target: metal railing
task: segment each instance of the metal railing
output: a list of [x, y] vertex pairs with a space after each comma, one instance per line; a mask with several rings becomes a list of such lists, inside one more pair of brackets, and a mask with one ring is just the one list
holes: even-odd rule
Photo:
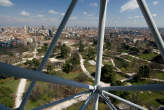
[[[129, 105], [137, 108], [143, 110], [147, 110], [147, 109], [141, 106], [131, 102], [113, 94], [108, 92], [109, 91], [164, 91], [164, 84], [153, 84], [129, 86], [117, 86], [101, 87], [100, 83], [101, 75], [102, 56], [103, 52], [104, 35], [105, 29], [106, 14], [107, 6], [107, 1], [109, 0], [100, 0], [99, 24], [98, 36], [97, 57], [96, 66], [95, 83], [93, 86], [91, 85], [81, 83], [74, 81], [69, 80], [55, 76], [48, 75], [42, 72], [41, 72], [46, 63], [54, 48], [61, 34], [61, 33], [65, 26], [77, 2], [77, 0], [72, 0], [72, 1], [64, 16], [62, 21], [57, 31], [55, 36], [54, 36], [46, 54], [45, 55], [37, 71], [30, 70], [18, 67], [0, 62], [0, 74], [3, 74], [20, 78], [24, 78], [28, 79], [33, 81], [32, 82], [29, 87], [22, 102], [18, 108], [16, 109], [19, 110], [23, 110], [32, 91], [32, 90], [36, 83], [36, 81], [42, 81], [51, 83], [55, 83], [65, 85], [81, 88], [87, 89], [87, 91], [79, 93], [57, 101], [47, 104], [41, 106], [33, 109], [34, 110], [40, 110], [63, 102], [85, 94], [89, 94], [89, 96], [85, 102], [80, 108], [80, 110], [85, 110], [85, 109], [92, 99], [93, 101], [94, 99], [94, 104], [93, 108], [94, 110], [98, 110], [99, 97], [101, 97], [112, 110], [117, 110], [117, 109], [108, 98], [104, 97], [107, 96], [114, 98], [123, 102]], [[156, 43], [161, 53], [163, 60], [164, 58], [164, 44], [159, 32], [151, 15], [145, 0], [137, 0], [137, 2], [141, 10], [150, 29], [154, 37]], [[4, 106], [0, 104], [0, 110], [10, 110], [9, 108]]]

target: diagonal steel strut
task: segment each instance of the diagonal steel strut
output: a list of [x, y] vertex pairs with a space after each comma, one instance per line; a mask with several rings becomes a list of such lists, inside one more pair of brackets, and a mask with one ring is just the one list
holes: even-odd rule
[[94, 87], [93, 86], [86, 84], [70, 80], [65, 79], [60, 77], [49, 75], [42, 72], [30, 70], [22, 68], [8, 64], [0, 62], [0, 74], [4, 74], [10, 76], [14, 76], [20, 78], [24, 78], [32, 80], [41, 81], [52, 83], [65, 85], [70, 86], [72, 86], [80, 88], [90, 89], [90, 90], [92, 89], [93, 91]]
[[160, 50], [161, 55], [164, 61], [164, 43], [162, 38], [156, 25], [154, 20], [153, 19], [153, 18], [149, 9], [147, 5], [145, 0], [137, 0], [137, 2], [140, 8], [145, 19], [147, 23], [147, 25], [148, 25], [150, 30], [153, 35], [155, 41], [157, 45], [159, 50]]
[[116, 99], [121, 101], [127, 104], [142, 110], [148, 110], [145, 108], [141, 107], [141, 106], [131, 102], [120, 97], [105, 91], [102, 91], [103, 93], [104, 94]]
[[106, 87], [102, 87], [102, 90], [111, 91], [164, 91], [164, 84], [147, 84], [143, 85], [139, 85], [125, 86], [114, 86]]
[[95, 90], [92, 91], [92, 92], [85, 102], [80, 108], [79, 110], [85, 110], [87, 106], [93, 98], [95, 95]]
[[56, 104], [62, 103], [66, 101], [70, 100], [74, 98], [80, 97], [82, 95], [90, 93], [92, 91], [87, 91], [83, 92], [76, 94], [73, 95], [60, 100], [58, 100], [54, 102], [40, 106], [40, 107], [32, 109], [33, 110], [41, 110], [47, 108], [51, 106], [58, 105]]
[[[38, 71], [42, 71], [42, 70], [44, 67], [48, 59], [48, 58], [51, 54], [55, 45], [56, 45], [57, 40], [59, 39], [60, 35], [64, 28], [74, 8], [77, 2], [77, 0], [72, 0], [72, 1], [68, 9], [67, 10], [67, 11], [58, 29], [55, 36], [54, 36], [52, 41], [49, 47], [47, 52], [44, 57], [38, 69]], [[32, 82], [29, 87], [21, 104], [19, 108], [20, 109], [24, 109], [25, 104], [26, 104], [29, 97], [32, 91], [32, 90], [36, 83], [36, 81], [32, 81]]]
[[103, 100], [104, 100], [111, 110], [117, 110], [117, 109], [111, 102], [111, 101], [106, 98], [102, 92], [101, 96]]

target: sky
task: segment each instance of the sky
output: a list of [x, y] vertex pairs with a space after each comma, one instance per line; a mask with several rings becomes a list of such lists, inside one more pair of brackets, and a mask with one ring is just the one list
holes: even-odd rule
[[[58, 26], [60, 23], [71, 1], [72, 0], [0, 0], [0, 25], [3, 26], [7, 26], [9, 25], [14, 26], [35, 25], [43, 25]], [[107, 7], [107, 11], [106, 26], [117, 27], [145, 27], [147, 26], [145, 21], [140, 10], [136, 1], [137, 0], [109, 0]], [[67, 24], [67, 26], [83, 26], [96, 27], [98, 26], [99, 12], [99, 5], [100, 0], [78, 0], [77, 4]], [[164, 14], [162, 10], [164, 10], [164, 0], [146, 0], [146, 1], [154, 19], [158, 27], [164, 27]]]

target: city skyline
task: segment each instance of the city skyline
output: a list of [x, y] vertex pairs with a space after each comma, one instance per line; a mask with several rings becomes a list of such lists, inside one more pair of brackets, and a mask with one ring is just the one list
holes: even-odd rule
[[[15, 26], [32, 25], [51, 25], [58, 26], [63, 16], [66, 9], [71, 1], [72, 0], [60, 0], [62, 1], [56, 0], [48, 0], [44, 1], [40, 0], [34, 0], [36, 1], [31, 0], [25, 1], [27, 0], [0, 0], [0, 13], [1, 13], [0, 17], [1, 21], [0, 20], [0, 25], [4, 26], [7, 25]], [[107, 21], [106, 26], [109, 27], [145, 27], [147, 26], [135, 0], [109, 0], [110, 4], [108, 3]], [[71, 17], [67, 25], [68, 26], [82, 26], [97, 27], [98, 24], [99, 0], [79, 0]], [[146, 0], [151, 11], [152, 15], [156, 22], [158, 27], [164, 27], [164, 22], [161, 21], [164, 17], [161, 10], [163, 10], [162, 3], [163, 5], [164, 1], [160, 0]]]

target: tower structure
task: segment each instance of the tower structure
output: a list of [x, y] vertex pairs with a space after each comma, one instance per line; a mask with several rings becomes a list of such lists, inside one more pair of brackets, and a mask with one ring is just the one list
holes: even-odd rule
[[[25, 69], [11, 65], [0, 62], [0, 74], [3, 74], [20, 78], [24, 78], [32, 80], [32, 82], [29, 87], [20, 106], [16, 109], [19, 110], [24, 110], [24, 108], [31, 93], [33, 88], [35, 85], [37, 81], [42, 81], [51, 83], [55, 83], [70, 86], [75, 86], [73, 87], [88, 89], [85, 91], [65, 98], [48, 104], [43, 105], [32, 110], [40, 110], [48, 107], [54, 105], [58, 104], [84, 94], [89, 94], [89, 96], [85, 102], [79, 109], [81, 110], [85, 110], [86, 106], [90, 103], [91, 100], [94, 100], [94, 104], [93, 108], [94, 110], [98, 110], [99, 97], [100, 98], [102, 98], [106, 103], [109, 107], [109, 108], [113, 110], [117, 110], [117, 109], [112, 103], [109, 99], [106, 98], [106, 96], [112, 97], [138, 109], [144, 110], [148, 109], [129, 101], [111, 93], [109, 92], [114, 91], [164, 91], [164, 84], [150, 84], [142, 85], [120, 86], [109, 86], [103, 87], [100, 85], [101, 71], [102, 60], [103, 48], [104, 39], [105, 25], [107, 8], [107, 4], [108, 0], [100, 0], [99, 22], [98, 34], [97, 55], [96, 66], [95, 83], [94, 85], [90, 85], [81, 83], [75, 81], [69, 80], [55, 76], [53, 76], [43, 73], [42, 70], [45, 65], [55, 46], [72, 12], [78, 0], [72, 0], [72, 1], [64, 16], [62, 21], [55, 35], [52, 40], [47, 52], [44, 57], [37, 71], [36, 71]], [[164, 60], [164, 44], [160, 34], [158, 30], [151, 14], [145, 1], [146, 0], [137, 0], [137, 2], [152, 33], [154, 37], [156, 43], [160, 51], [162, 57]], [[3, 110], [10, 110], [9, 108], [4, 106], [5, 105], [0, 105], [0, 109]]]

